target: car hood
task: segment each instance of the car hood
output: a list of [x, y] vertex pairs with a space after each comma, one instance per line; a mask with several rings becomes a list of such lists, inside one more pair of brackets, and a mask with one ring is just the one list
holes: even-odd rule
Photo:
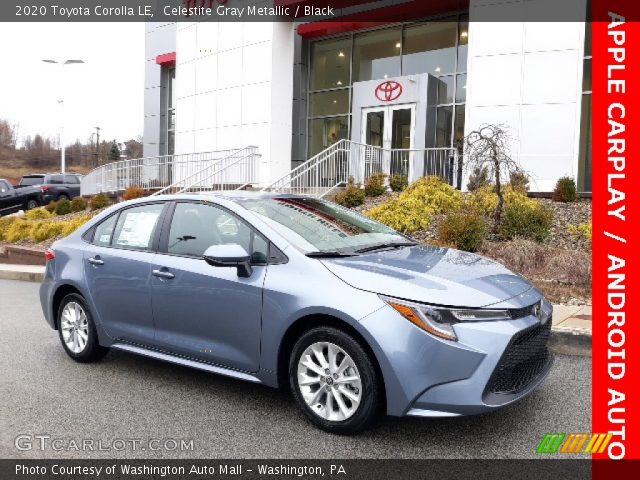
[[532, 285], [523, 277], [512, 272], [500, 264], [481, 256], [452, 249], [423, 246], [413, 246], [350, 257], [322, 260], [323, 264], [334, 274], [348, 284], [359, 289], [404, 299], [446, 306], [471, 307], [483, 307], [507, 300], [531, 289]]

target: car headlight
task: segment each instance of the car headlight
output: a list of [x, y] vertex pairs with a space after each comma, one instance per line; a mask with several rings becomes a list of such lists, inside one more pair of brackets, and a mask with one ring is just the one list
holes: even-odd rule
[[454, 309], [432, 306], [393, 298], [380, 295], [380, 298], [404, 317], [420, 328], [435, 336], [449, 340], [457, 341], [457, 337], [453, 329], [453, 324], [460, 322], [483, 321], [508, 320], [512, 318], [509, 310], [473, 309]]

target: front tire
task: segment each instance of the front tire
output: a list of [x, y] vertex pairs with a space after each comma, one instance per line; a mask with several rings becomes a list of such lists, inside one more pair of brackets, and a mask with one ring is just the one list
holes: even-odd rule
[[93, 319], [84, 299], [81, 295], [73, 293], [64, 297], [59, 307], [57, 316], [59, 337], [65, 352], [74, 360], [81, 363], [87, 363], [96, 361], [100, 359], [108, 353], [108, 349], [99, 345], [95, 325]]
[[342, 331], [331, 327], [317, 327], [303, 334], [293, 347], [289, 365], [289, 380], [294, 397], [305, 415], [313, 424], [330, 433], [345, 435], [355, 434], [367, 428], [376, 417], [380, 404], [381, 388], [372, 359], [354, 338]]

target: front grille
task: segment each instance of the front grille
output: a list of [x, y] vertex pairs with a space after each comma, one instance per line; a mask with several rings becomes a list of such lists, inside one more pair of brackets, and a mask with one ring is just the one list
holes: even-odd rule
[[505, 351], [490, 380], [488, 390], [493, 393], [510, 394], [519, 392], [526, 387], [541, 374], [550, 359], [550, 355], [547, 346], [550, 335], [552, 322], [550, 317], [544, 325], [537, 324], [516, 334]]

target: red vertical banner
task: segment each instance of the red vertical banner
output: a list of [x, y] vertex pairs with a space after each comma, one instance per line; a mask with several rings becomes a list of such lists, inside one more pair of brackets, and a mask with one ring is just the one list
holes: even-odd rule
[[[593, 455], [594, 459], [618, 460], [640, 458], [640, 308], [640, 200], [638, 191], [640, 187], [640, 29], [635, 2], [615, 0], [593, 0], [592, 23], [592, 150], [593, 246], [592, 431], [598, 433], [610, 432], [613, 436], [604, 453]], [[613, 464], [609, 462], [594, 462], [594, 478], [611, 477]]]

